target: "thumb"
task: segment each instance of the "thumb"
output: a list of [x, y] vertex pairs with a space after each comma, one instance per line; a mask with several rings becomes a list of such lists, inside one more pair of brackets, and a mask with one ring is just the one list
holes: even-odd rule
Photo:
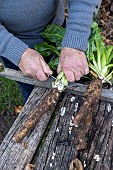
[[52, 75], [54, 73], [52, 71], [47, 64], [43, 59], [40, 59], [40, 62], [43, 68], [44, 72], [48, 75]]
[[57, 73], [59, 73], [62, 69], [60, 60], [57, 68]]

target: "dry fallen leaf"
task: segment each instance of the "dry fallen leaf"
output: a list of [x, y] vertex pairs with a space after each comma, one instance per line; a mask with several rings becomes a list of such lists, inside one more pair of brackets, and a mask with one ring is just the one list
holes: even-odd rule
[[15, 113], [18, 114], [21, 112], [22, 108], [22, 106], [18, 106], [14, 108]]
[[35, 166], [35, 165], [28, 163], [25, 168], [25, 170], [34, 170]]
[[28, 143], [24, 142], [25, 143], [22, 143], [23, 148], [26, 149], [28, 148]]
[[72, 160], [70, 166], [69, 170], [83, 170], [82, 162], [78, 159], [76, 158]]

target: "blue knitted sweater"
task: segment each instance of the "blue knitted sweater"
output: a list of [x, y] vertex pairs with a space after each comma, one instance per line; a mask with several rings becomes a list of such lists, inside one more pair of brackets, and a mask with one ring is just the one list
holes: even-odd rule
[[[55, 23], [61, 25], [63, 24], [64, 20], [64, 7], [63, 0], [21, 0], [17, 1], [11, 0], [1, 0], [0, 3], [0, 56], [5, 57], [16, 65], [18, 65], [18, 63], [21, 57], [24, 52], [28, 47], [33, 48], [34, 44], [36, 44], [44, 41], [45, 40], [41, 37], [41, 33], [47, 25], [51, 23]], [[83, 51], [86, 51], [88, 42], [87, 43], [90, 32], [90, 29], [92, 21], [93, 15], [94, 10], [98, 2], [98, 0], [68, 0], [69, 16], [69, 18], [66, 25], [66, 32], [62, 43], [62, 47], [69, 47], [79, 49]]]

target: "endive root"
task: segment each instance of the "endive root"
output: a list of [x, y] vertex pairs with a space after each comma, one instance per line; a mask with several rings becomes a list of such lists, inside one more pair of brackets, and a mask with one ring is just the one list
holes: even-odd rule
[[85, 97], [83, 104], [80, 108], [80, 109], [76, 114], [74, 118], [73, 124], [74, 124], [76, 128], [77, 126], [77, 137], [78, 139], [77, 150], [84, 149], [86, 145], [86, 141], [87, 142], [85, 137], [89, 130], [91, 126], [92, 119], [92, 115], [94, 104], [97, 104], [100, 98], [101, 98], [102, 88], [102, 80], [101, 80], [97, 78], [98, 79], [95, 79], [88, 85], [86, 90]]
[[36, 124], [44, 114], [53, 109], [56, 105], [59, 99], [61, 93], [56, 89], [51, 89], [50, 91], [45, 97], [36, 107], [31, 114], [24, 123], [22, 127], [19, 132], [16, 132], [18, 133], [14, 136], [13, 140], [14, 138], [14, 141], [18, 143], [21, 142], [22, 139], [34, 128]]

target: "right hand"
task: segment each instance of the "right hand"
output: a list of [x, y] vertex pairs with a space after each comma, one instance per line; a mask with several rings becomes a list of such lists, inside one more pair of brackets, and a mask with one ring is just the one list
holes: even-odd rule
[[89, 69], [87, 59], [85, 54], [86, 53], [77, 49], [67, 47], [63, 47], [65, 48], [62, 48], [61, 52], [58, 66], [57, 70], [58, 74], [61, 70], [64, 70], [64, 72], [68, 81], [70, 82], [74, 82], [80, 80], [80, 78], [84, 75], [88, 74], [89, 73]]
[[36, 51], [32, 49], [28, 48], [23, 54], [19, 62], [18, 66], [23, 73], [24, 75], [32, 77], [35, 79], [42, 81], [43, 81], [47, 80], [49, 75], [53, 75], [51, 74], [53, 73], [47, 64], [44, 60], [42, 56]]

